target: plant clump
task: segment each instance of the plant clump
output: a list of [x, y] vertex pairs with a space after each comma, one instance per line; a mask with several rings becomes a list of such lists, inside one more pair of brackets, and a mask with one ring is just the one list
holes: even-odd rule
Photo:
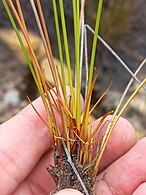
[[[74, 52], [75, 66], [74, 75], [72, 75], [72, 71], [70, 54], [70, 50], [68, 42], [69, 36], [67, 32], [67, 28], [65, 15], [64, 4], [64, 0], [52, 0], [52, 4], [54, 15], [54, 23], [56, 31], [56, 38], [58, 45], [58, 53], [61, 66], [61, 71], [59, 71], [55, 60], [54, 59], [49, 36], [43, 12], [42, 5], [40, 0], [29, 0], [28, 3], [30, 3], [40, 34], [49, 66], [53, 80], [54, 86], [53, 86], [47, 81], [33, 48], [29, 35], [23, 11], [20, 0], [13, 1], [11, 0], [2, 0], [3, 3], [18, 39], [22, 50], [32, 74], [39, 92], [42, 99], [47, 117], [47, 121], [44, 121], [29, 98], [28, 99], [33, 108], [51, 133], [52, 135], [54, 151], [54, 167], [47, 166], [47, 169], [56, 183], [56, 188], [54, 192], [67, 187], [77, 189], [84, 194], [89, 195], [94, 194], [94, 186], [98, 172], [100, 163], [108, 141], [112, 131], [118, 120], [134, 97], [144, 85], [146, 81], [140, 82], [132, 72], [130, 73], [140, 84], [123, 106], [122, 104], [125, 94], [122, 96], [103, 137], [99, 134], [105, 122], [106, 117], [112, 112], [107, 113], [99, 119], [99, 123], [89, 128], [89, 116], [106, 94], [109, 89], [109, 87], [97, 101], [93, 107], [91, 107], [92, 95], [93, 90], [98, 74], [98, 73], [94, 68], [94, 64], [96, 53], [97, 41], [99, 37], [102, 42], [104, 42], [98, 35], [103, 2], [103, 0], [98, 0], [95, 25], [94, 30], [89, 29], [93, 32], [93, 37], [91, 53], [89, 58], [87, 50], [86, 30], [87, 26], [85, 22], [84, 14], [85, 10], [85, 0], [72, 0], [73, 19], [74, 27]], [[82, 79], [82, 69], [86, 67], [86, 87], [84, 95], [85, 104], [82, 112], [80, 96]], [[55, 116], [55, 112], [57, 112], [61, 121], [61, 128], [58, 124], [58, 120]], [[66, 75], [65, 71], [67, 69], [68, 85], [68, 89], [67, 91]]]

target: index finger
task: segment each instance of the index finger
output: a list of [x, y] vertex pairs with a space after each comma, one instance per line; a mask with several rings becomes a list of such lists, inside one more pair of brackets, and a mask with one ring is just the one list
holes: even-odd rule
[[[0, 127], [0, 185], [0, 194], [8, 194], [14, 191], [14, 190], [19, 184], [30, 172], [36, 164], [45, 151], [52, 145], [51, 139], [51, 135], [48, 129], [38, 116], [30, 105], [25, 108], [17, 115], [2, 125]], [[37, 109], [39, 113], [43, 118], [46, 122], [47, 119], [45, 114], [44, 107], [40, 98], [38, 98], [34, 103], [34, 105]], [[60, 124], [59, 113], [54, 113], [58, 119], [58, 124]]]
[[[51, 134], [49, 130], [39, 117], [34, 110], [31, 105], [30, 105], [25, 108], [17, 115], [2, 125], [0, 127], [0, 174], [1, 172], [0, 179], [0, 194], [9, 194], [13, 192], [17, 187], [27, 176], [32, 170], [35, 166], [43, 154], [51, 147], [52, 143], [51, 138]], [[39, 98], [33, 102], [34, 107], [36, 108], [39, 114], [44, 119], [42, 120], [47, 121], [47, 118], [43, 104], [40, 98]], [[59, 129], [61, 129], [61, 121], [60, 116], [58, 112], [54, 110], [54, 112]], [[83, 99], [81, 96], [81, 107], [84, 107]], [[67, 88], [67, 94], [70, 94], [68, 86]], [[52, 95], [55, 97], [55, 94]]]

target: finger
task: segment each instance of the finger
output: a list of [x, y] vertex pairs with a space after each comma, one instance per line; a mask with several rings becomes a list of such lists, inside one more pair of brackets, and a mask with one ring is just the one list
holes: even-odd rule
[[101, 191], [104, 195], [108, 192], [110, 192], [109, 194], [131, 195], [138, 186], [142, 183], [146, 181], [146, 138], [144, 138], [135, 145], [132, 149], [119, 159], [115, 162], [103, 172], [99, 175], [98, 180], [96, 187], [96, 193], [101, 195]]
[[[50, 133], [48, 129], [40, 119], [34, 111], [31, 106], [27, 106], [24, 110], [7, 122], [0, 126], [0, 174], [1, 172], [0, 178], [1, 182], [0, 183], [0, 194], [7, 194], [11, 193], [33, 168], [39, 159], [42, 155], [51, 145], [51, 137]], [[40, 98], [33, 102], [35, 106], [44, 119], [45, 121], [46, 118], [43, 105]]]
[[145, 182], [141, 184], [140, 184], [138, 188], [134, 191], [133, 195], [145, 195], [146, 193], [146, 182]]
[[83, 195], [80, 191], [72, 189], [65, 189], [60, 191], [56, 193], [54, 194], [56, 195]]
[[[0, 126], [0, 173], [1, 171], [0, 180], [1, 180], [0, 185], [0, 193], [7, 194], [11, 193], [19, 184], [29, 174], [45, 151], [50, 147], [52, 143], [51, 141], [51, 137], [50, 133], [48, 129], [40, 119], [31, 106], [29, 105], [17, 115], [7, 122]], [[47, 120], [43, 104], [40, 98], [33, 102], [33, 104], [38, 112], [46, 122]], [[59, 113], [55, 112], [55, 116], [56, 116], [59, 128], [61, 125]], [[80, 104], [83, 105], [83, 103]]]
[[[117, 124], [111, 136], [111, 139], [110, 139], [102, 161], [101, 168], [104, 168], [109, 165], [109, 164], [120, 156], [121, 156], [125, 153], [135, 144], [136, 140], [135, 136], [135, 132], [133, 128], [128, 121], [122, 118], [121, 118]], [[28, 182], [28, 179], [30, 184], [31, 182], [31, 187], [34, 183], [35, 189], [37, 185], [38, 186], [42, 189], [48, 193], [52, 191], [54, 186], [54, 184], [51, 179], [48, 173], [45, 169], [46, 165], [50, 164], [50, 162], [53, 162], [53, 153], [47, 153], [39, 162], [31, 173], [27, 179]], [[27, 187], [29, 188], [27, 184], [25, 183], [21, 183], [21, 191], [22, 191]], [[106, 126], [104, 126], [105, 129], [101, 130], [105, 132]], [[117, 150], [118, 147], [118, 152]]]
[[[100, 172], [110, 165], [113, 162], [124, 154], [128, 151], [135, 145], [136, 141], [136, 135], [135, 130], [131, 124], [125, 119], [124, 118], [120, 118], [115, 127], [110, 137], [100, 164], [99, 171]], [[103, 127], [101, 131], [101, 135], [104, 136], [106, 130], [109, 122], [111, 118], [111, 116], [110, 116], [105, 119], [105, 121]], [[96, 124], [98, 122], [97, 120]]]
[[33, 194], [42, 194], [40, 195], [46, 194], [50, 194], [53, 190], [55, 187], [55, 183], [54, 181], [48, 172], [45, 167], [49, 165], [53, 165], [53, 151], [49, 152], [46, 152], [29, 175], [19, 186], [13, 193], [13, 195], [26, 194], [30, 195]]

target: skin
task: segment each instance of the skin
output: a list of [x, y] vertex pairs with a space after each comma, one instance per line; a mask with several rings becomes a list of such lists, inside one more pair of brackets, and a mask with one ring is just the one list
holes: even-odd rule
[[[52, 142], [50, 133], [47, 128], [37, 115], [31, 106], [29, 105], [11, 119], [0, 126], [0, 194], [7, 195], [11, 194], [14, 195], [48, 195], [54, 188], [54, 182], [44, 167], [49, 164], [52, 164], [53, 160], [52, 155]], [[100, 166], [100, 173], [95, 188], [96, 194], [113, 195], [144, 195], [146, 191], [146, 137], [136, 143], [136, 137], [134, 129], [130, 123], [122, 117], [117, 124], [111, 136], [109, 141]], [[42, 117], [46, 121], [45, 111], [41, 102], [40, 98], [33, 103]], [[67, 195], [76, 194], [76, 195], [83, 194], [78, 191], [69, 189], [65, 189], [57, 193], [58, 195], [69, 194]], [[55, 113], [59, 125], [61, 128], [60, 119], [58, 113]], [[104, 133], [106, 125], [102, 128]]]

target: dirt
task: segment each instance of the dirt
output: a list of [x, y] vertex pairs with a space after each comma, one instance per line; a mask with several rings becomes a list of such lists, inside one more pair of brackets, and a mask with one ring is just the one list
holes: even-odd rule
[[[0, 124], [10, 118], [17, 113], [25, 106], [28, 104], [26, 97], [26, 95], [31, 96], [32, 99], [36, 98], [36, 93], [33, 80], [29, 70], [28, 69], [26, 64], [16, 57], [16, 56], [13, 50], [0, 38]], [[32, 85], [29, 85], [31, 81]]]
[[[66, 188], [76, 189], [86, 195], [94, 195], [93, 189], [94, 183], [92, 176], [92, 169], [93, 167], [88, 164], [83, 166], [83, 165], [79, 163], [79, 159], [77, 155], [78, 154], [66, 154], [64, 147], [66, 145], [62, 145], [62, 149], [61, 156], [59, 153], [56, 147], [54, 150], [54, 166], [48, 166], [47, 169], [49, 173], [52, 177], [54, 180], [56, 184], [56, 188], [55, 189], [51, 194], [57, 193], [56, 192]], [[80, 182], [83, 182], [83, 186], [82, 187], [82, 183]], [[77, 177], [79, 176], [80, 178]]]

